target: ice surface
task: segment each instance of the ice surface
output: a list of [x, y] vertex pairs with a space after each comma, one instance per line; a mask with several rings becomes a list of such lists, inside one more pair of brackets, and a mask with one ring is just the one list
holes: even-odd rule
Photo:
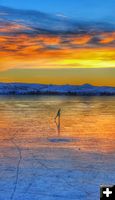
[[[20, 157], [16, 147], [11, 147], [7, 148], [3, 154], [3, 159], [1, 159], [0, 172], [0, 199], [3, 200], [13, 199], [16, 200], [24, 200], [22, 199], [35, 200], [39, 199], [42, 200], [58, 200], [62, 199], [64, 200], [68, 199], [69, 200], [73, 199], [78, 200], [93, 200], [91, 199], [99, 200], [99, 188], [100, 184], [115, 184], [115, 156], [113, 153], [112, 155], [97, 153], [87, 153], [77, 148], [72, 149], [57, 147], [43, 147], [34, 149], [21, 147], [18, 143], [18, 148], [20, 148], [22, 158], [21, 158], [19, 166], [18, 165]], [[18, 179], [16, 183], [17, 166], [18, 166]], [[16, 188], [12, 198], [12, 193], [14, 190], [15, 184], [16, 184]], [[8, 143], [11, 141], [7, 141]]]
[[[114, 115], [115, 97], [74, 97], [44, 96], [40, 97], [16, 96], [1, 96], [0, 99], [0, 175], [0, 200], [99, 200], [99, 190], [101, 184], [115, 184], [115, 144], [114, 135], [115, 131], [114, 122]], [[53, 119], [58, 107], [62, 107], [61, 120], [61, 131], [58, 137], [55, 124]]]

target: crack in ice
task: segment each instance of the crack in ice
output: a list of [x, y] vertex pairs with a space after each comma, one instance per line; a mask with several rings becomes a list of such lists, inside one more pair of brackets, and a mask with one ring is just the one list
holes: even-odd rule
[[14, 140], [15, 139], [10, 139], [11, 141], [14, 145], [17, 150], [17, 151], [19, 155], [19, 157], [16, 169], [16, 177], [13, 190], [10, 197], [10, 200], [13, 200], [17, 187], [19, 176], [20, 164], [22, 159], [22, 155], [20, 147], [18, 146]]

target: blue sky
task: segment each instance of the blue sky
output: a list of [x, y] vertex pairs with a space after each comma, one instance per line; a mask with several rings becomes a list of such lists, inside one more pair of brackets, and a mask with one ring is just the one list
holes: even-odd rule
[[114, 9], [115, 7], [115, 0], [0, 0], [0, 4], [6, 6], [22, 9], [29, 9], [36, 10], [49, 13], [62, 14], [66, 16], [71, 17], [76, 19], [87, 20], [111, 20], [115, 19]]

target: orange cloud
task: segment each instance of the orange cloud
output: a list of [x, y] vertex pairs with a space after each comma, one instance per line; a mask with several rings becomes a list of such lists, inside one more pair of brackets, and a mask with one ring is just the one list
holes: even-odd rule
[[0, 32], [3, 33], [1, 32], [6, 33], [12, 33], [18, 31], [28, 30], [32, 30], [32, 28], [31, 27], [16, 23], [5, 23], [7, 24], [4, 23], [0, 25]]
[[115, 41], [115, 32], [111, 32], [113, 33], [105, 33], [101, 34], [102, 38], [100, 41], [101, 44], [107, 44], [112, 42]]
[[34, 39], [37, 41], [44, 43], [46, 45], [56, 45], [60, 44], [61, 40], [62, 39], [58, 36], [56, 36], [48, 35], [50, 36], [46, 35], [38, 35], [37, 37], [36, 35]]
[[91, 40], [92, 36], [90, 35], [84, 35], [82, 36], [77, 36], [74, 38], [72, 38], [71, 43], [74, 44], [82, 45], [87, 43]]

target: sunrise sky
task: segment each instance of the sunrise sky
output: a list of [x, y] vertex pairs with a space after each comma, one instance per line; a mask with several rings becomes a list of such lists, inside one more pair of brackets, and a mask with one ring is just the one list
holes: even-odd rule
[[0, 0], [0, 82], [20, 82], [39, 83], [62, 84], [81, 84], [88, 83], [96, 85], [108, 85], [115, 86], [115, 14], [114, 10], [115, 6], [115, 0], [83, 0], [79, 1], [71, 0], [60, 0], [56, 1], [48, 0], [24, 0], [26, 1], [18, 0], [17, 1], [11, 0]]

